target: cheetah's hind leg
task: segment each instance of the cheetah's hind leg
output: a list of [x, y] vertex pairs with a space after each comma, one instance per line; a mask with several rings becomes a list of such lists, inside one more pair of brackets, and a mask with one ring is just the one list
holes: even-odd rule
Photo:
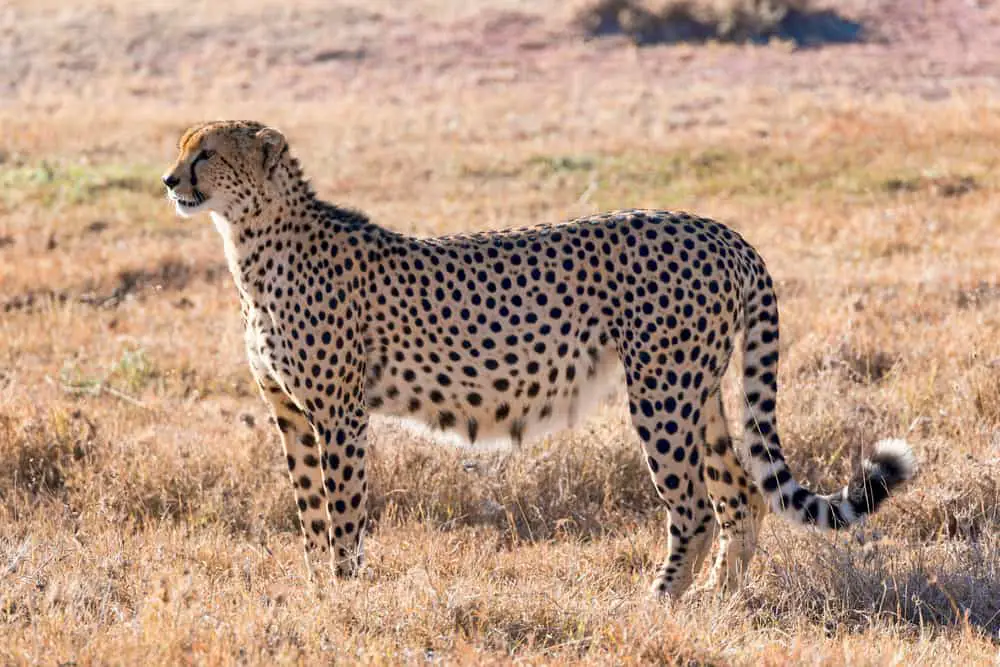
[[[702, 472], [703, 447], [700, 441], [702, 434], [695, 417], [702, 408], [695, 396], [686, 396], [680, 386], [664, 387], [652, 374], [650, 382], [631, 373], [631, 357], [627, 352], [623, 355], [626, 371], [633, 380], [628, 387], [629, 409], [632, 421], [642, 443], [648, 467], [657, 492], [668, 508], [668, 557], [659, 569], [650, 590], [656, 597], [678, 599], [691, 583], [696, 566], [702, 562], [712, 540], [714, 517]], [[678, 374], [690, 369], [681, 367]]]
[[704, 405], [705, 479], [708, 492], [719, 528], [719, 546], [707, 587], [730, 593], [740, 590], [755, 552], [763, 519], [767, 512], [767, 505], [737, 457], [728, 428], [720, 389], [716, 390]]

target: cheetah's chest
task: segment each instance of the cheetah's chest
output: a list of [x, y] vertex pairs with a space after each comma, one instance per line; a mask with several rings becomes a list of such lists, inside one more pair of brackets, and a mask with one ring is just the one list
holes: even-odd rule
[[273, 379], [281, 380], [282, 360], [281, 352], [277, 342], [280, 338], [276, 333], [271, 317], [265, 310], [245, 304], [243, 309], [244, 313], [244, 341], [254, 372], [263, 372]]

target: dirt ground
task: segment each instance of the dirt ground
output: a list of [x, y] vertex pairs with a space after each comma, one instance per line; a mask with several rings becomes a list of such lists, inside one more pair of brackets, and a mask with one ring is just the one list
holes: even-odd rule
[[[588, 39], [572, 24], [570, 3], [553, 0], [347, 2], [7, 0], [0, 10], [0, 659], [5, 664], [443, 663], [448, 664], [993, 664], [1000, 649], [1000, 202], [997, 198], [1000, 133], [1000, 2], [845, 0], [836, 10], [865, 28], [863, 42], [797, 49], [792, 43], [634, 45], [624, 35]], [[246, 369], [237, 303], [216, 233], [206, 219], [177, 220], [158, 183], [184, 126], [211, 118], [254, 118], [284, 129], [322, 197], [362, 209], [383, 225], [417, 235], [505, 227], [624, 207], [682, 208], [725, 220], [761, 249], [778, 281], [783, 331], [779, 415], [790, 466], [815, 489], [835, 490], [878, 437], [908, 437], [918, 455], [922, 476], [861, 530], [835, 535], [798, 530], [771, 517], [746, 592], [731, 599], [695, 594], [662, 606], [644, 591], [665, 549], [665, 519], [619, 401], [608, 405], [584, 427], [531, 444], [505, 462], [440, 447], [381, 419], [374, 428], [369, 564], [360, 581], [305, 581], [292, 496], [274, 434]]]

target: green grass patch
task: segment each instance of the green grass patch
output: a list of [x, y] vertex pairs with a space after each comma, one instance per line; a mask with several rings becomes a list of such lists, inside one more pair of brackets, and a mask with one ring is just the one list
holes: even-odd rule
[[110, 393], [121, 398], [132, 399], [154, 383], [158, 390], [162, 391], [163, 374], [149, 358], [144, 349], [126, 346], [122, 351], [120, 356], [107, 365], [104, 369], [94, 373], [88, 373], [73, 361], [65, 363], [60, 374], [61, 386], [67, 391], [74, 394], [98, 395], [102, 393]]
[[7, 206], [11, 206], [33, 203], [46, 208], [53, 208], [111, 201], [125, 197], [138, 197], [145, 200], [162, 197], [163, 189], [157, 177], [157, 168], [151, 165], [90, 165], [42, 161], [38, 164], [6, 167], [0, 166], [0, 201]]
[[465, 164], [459, 178], [502, 184], [515, 200], [517, 192], [541, 193], [553, 203], [581, 197], [601, 210], [635, 206], [699, 207], [716, 200], [738, 201], [748, 207], [839, 205], [885, 205], [905, 196], [957, 198], [982, 190], [988, 185], [991, 162], [984, 156], [970, 155], [964, 142], [935, 146], [933, 151], [894, 143], [891, 135], [876, 136], [864, 147], [833, 136], [829, 141], [796, 143], [762, 140], [682, 146], [658, 150], [641, 149], [603, 152], [532, 154], [524, 157], [510, 156], [488, 162]]
[[[615, 208], [636, 201], [664, 201], [672, 205], [722, 198], [743, 200], [749, 205], [780, 205], [794, 203], [878, 202], [891, 200], [903, 194], [926, 194], [937, 197], [961, 197], [982, 188], [984, 176], [974, 174], [982, 169], [972, 164], [960, 173], [935, 167], [935, 158], [916, 166], [911, 155], [893, 155], [875, 148], [860, 151], [848, 145], [831, 146], [826, 152], [808, 151], [813, 156], [805, 160], [806, 150], [758, 144], [744, 147], [714, 146], [691, 150], [681, 149], [665, 152], [606, 155], [587, 158], [586, 168], [575, 168], [555, 159], [544, 163], [533, 157], [529, 164], [536, 166], [532, 176], [569, 179], [580, 189], [596, 179], [592, 200], [599, 208]], [[539, 164], [546, 165], [540, 175], [537, 169]]]

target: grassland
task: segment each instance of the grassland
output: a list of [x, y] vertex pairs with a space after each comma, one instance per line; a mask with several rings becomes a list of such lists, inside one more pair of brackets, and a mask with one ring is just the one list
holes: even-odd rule
[[[890, 3], [844, 3], [850, 16], [879, 29], [871, 43], [802, 50], [783, 44], [634, 47], [627, 38], [583, 39], [561, 1], [464, 2], [280, 3], [273, 0], [136, 4], [115, 0], [73, 8], [53, 0], [13, 0], [0, 11], [0, 147], [0, 662], [5, 664], [550, 663], [625, 664], [993, 664], [1000, 647], [1000, 203], [1000, 91], [996, 86], [996, 9], [941, 2], [918, 16], [894, 16]], [[783, 329], [780, 416], [787, 454], [799, 477], [824, 490], [837, 487], [877, 437], [906, 436], [917, 451], [922, 477], [864, 528], [844, 536], [801, 531], [769, 518], [746, 592], [727, 601], [696, 594], [665, 606], [646, 599], [645, 588], [665, 547], [665, 522], [620, 403], [609, 404], [586, 427], [533, 444], [506, 462], [440, 448], [381, 420], [375, 425], [368, 569], [358, 582], [305, 581], [292, 499], [274, 436], [244, 364], [237, 301], [222, 262], [221, 244], [206, 220], [177, 220], [156, 185], [181, 128], [202, 118], [259, 118], [285, 129], [324, 197], [362, 208], [390, 228], [420, 234], [509, 226], [634, 205], [688, 209], [728, 221], [763, 251], [779, 283]]]

